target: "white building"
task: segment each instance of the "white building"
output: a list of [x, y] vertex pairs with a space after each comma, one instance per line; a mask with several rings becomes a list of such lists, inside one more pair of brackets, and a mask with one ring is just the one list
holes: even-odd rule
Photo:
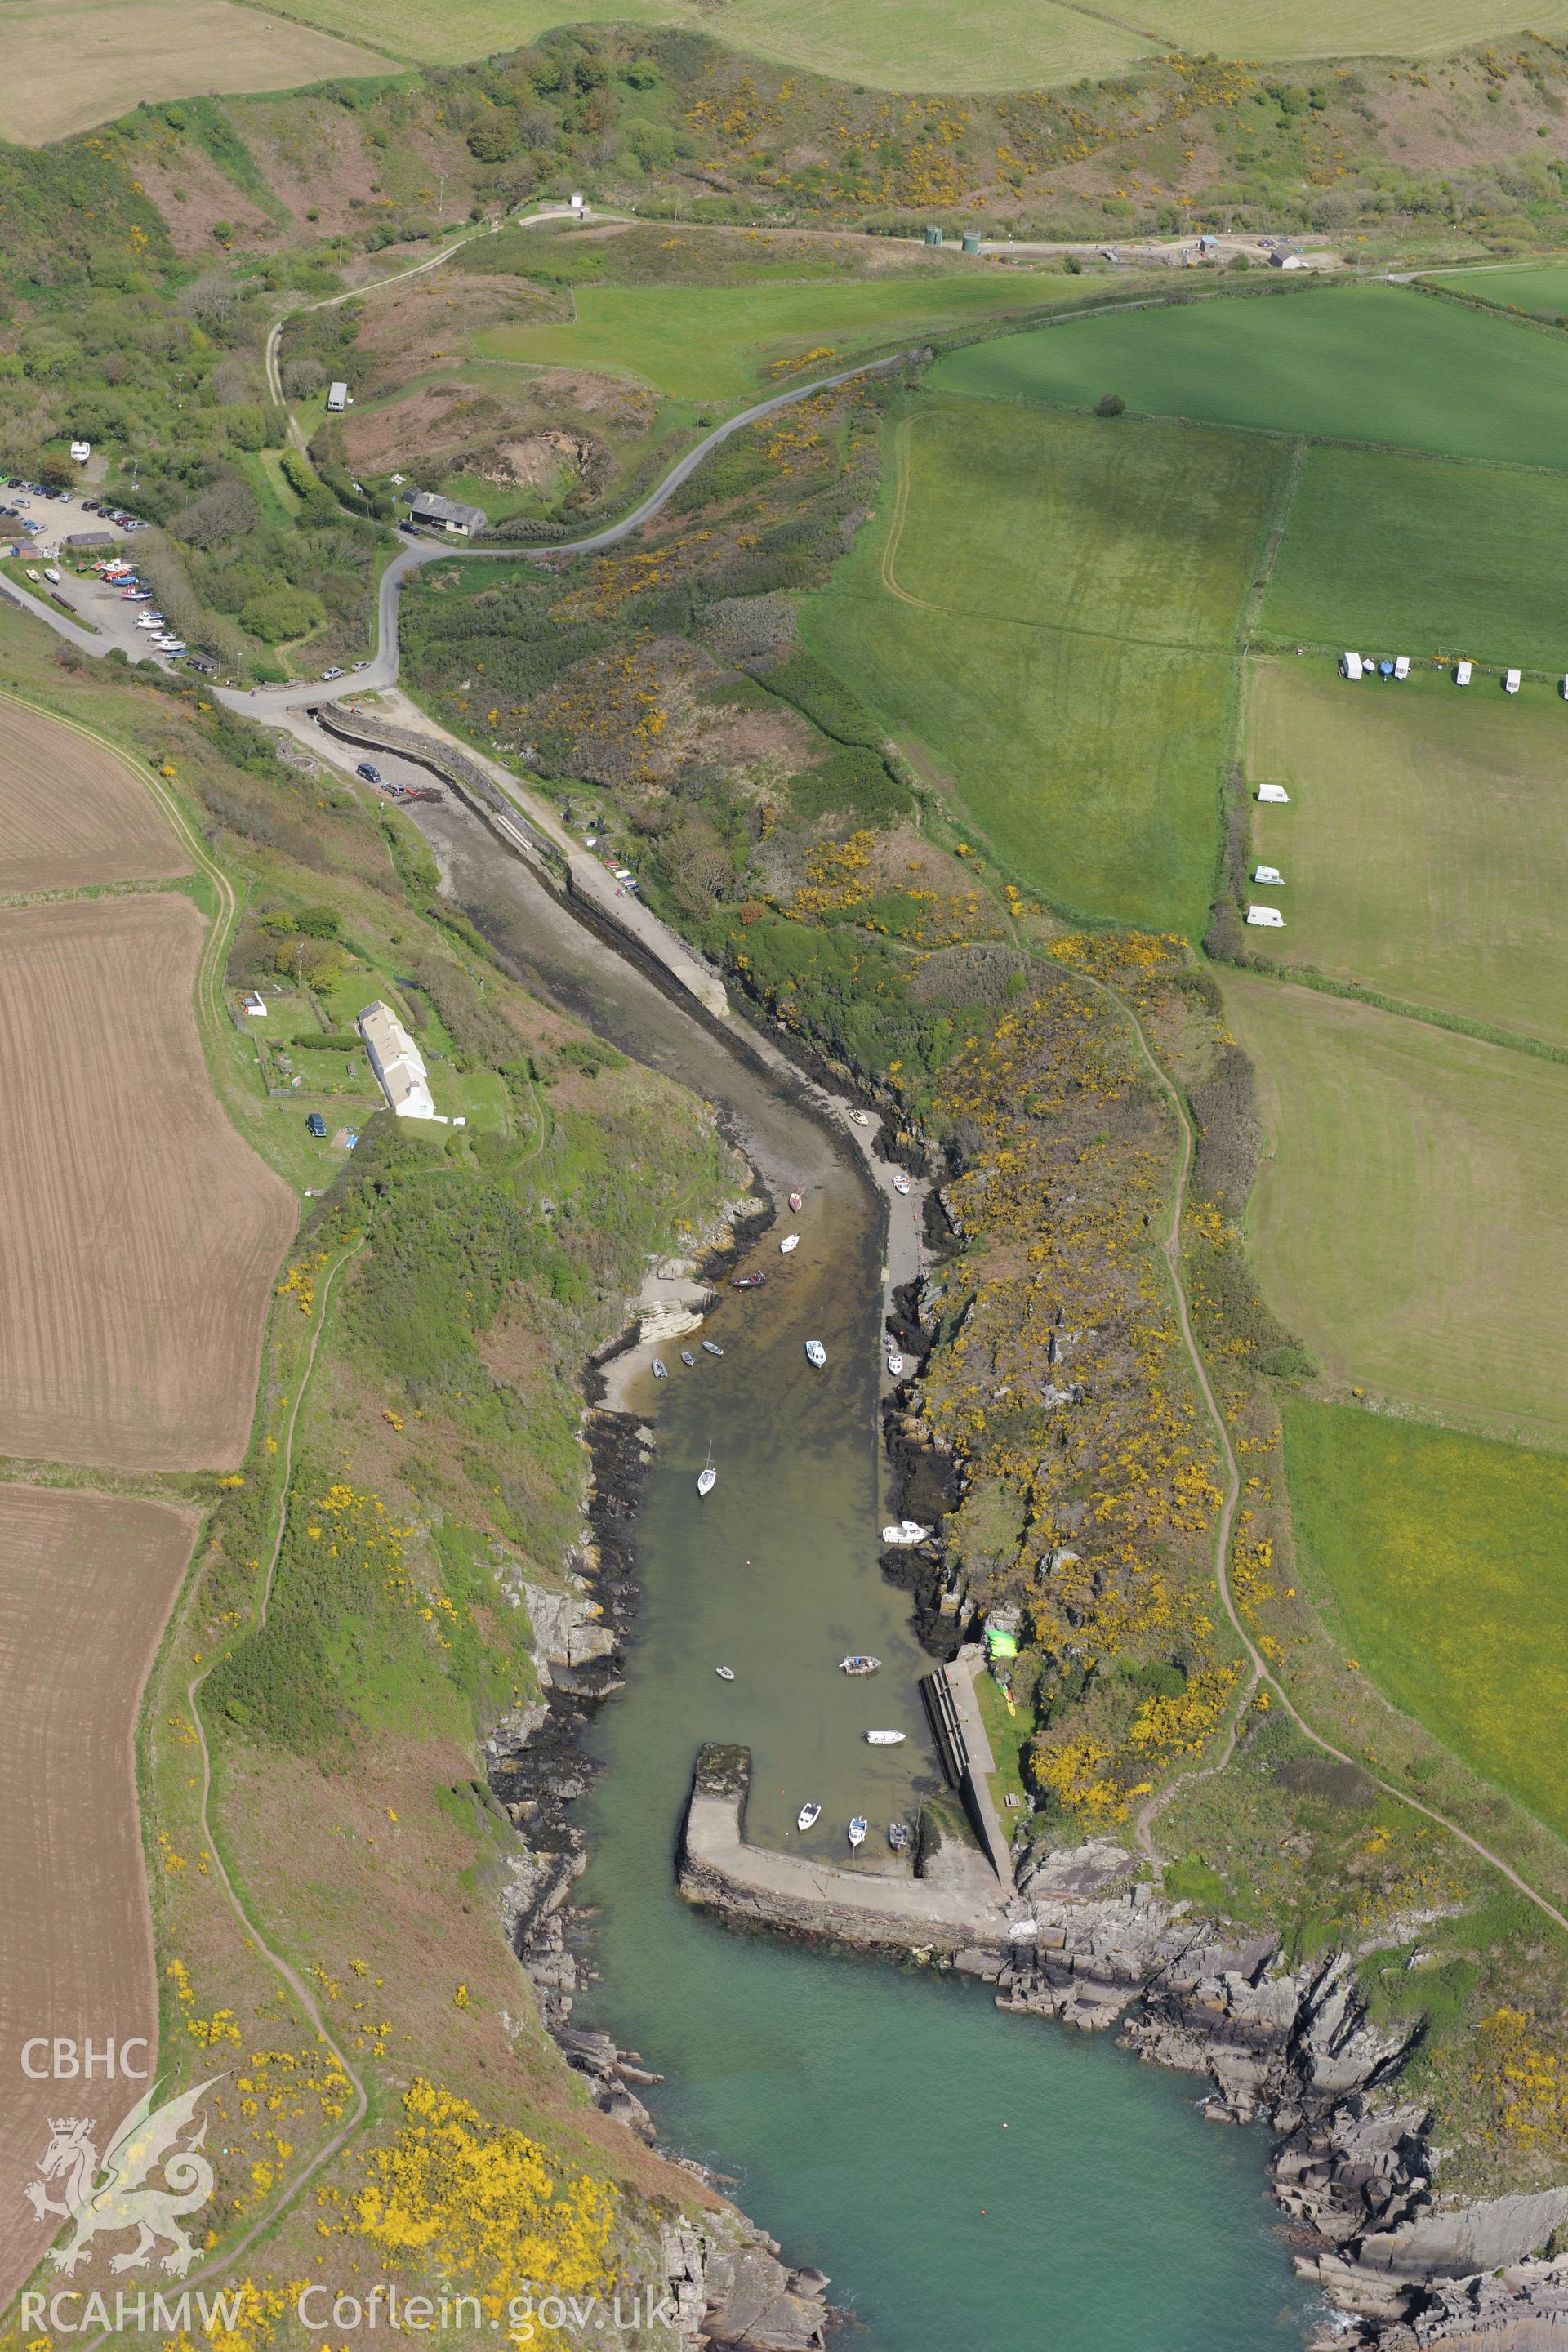
[[1248, 907], [1247, 919], [1249, 926], [1276, 929], [1285, 929], [1285, 919], [1279, 909], [1255, 904]]
[[405, 1028], [390, 1007], [378, 1001], [366, 1007], [358, 1017], [356, 1024], [365, 1045], [372, 1067], [395, 1115], [434, 1119], [437, 1114], [423, 1058]]

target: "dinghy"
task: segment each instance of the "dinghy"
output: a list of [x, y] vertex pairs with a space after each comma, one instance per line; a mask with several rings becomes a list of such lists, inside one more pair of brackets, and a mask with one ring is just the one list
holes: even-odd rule
[[788, 1196], [788, 1204], [792, 1213], [798, 1214], [803, 1205], [803, 1195], [797, 1191], [792, 1191]]
[[724, 1351], [721, 1346], [708, 1339], [703, 1339], [700, 1344], [703, 1350], [717, 1358], [722, 1358]]
[[683, 1349], [680, 1352], [680, 1360], [683, 1364], [690, 1368], [695, 1366], [695, 1356], [691, 1351]]
[[910, 1190], [910, 1178], [905, 1171], [900, 1169], [894, 1171], [892, 1177], [893, 1188], [901, 1195], [908, 1195]]
[[781, 1255], [790, 1255], [798, 1247], [800, 1235], [792, 1233], [782, 1239], [779, 1245]]
[[652, 1360], [652, 1370], [654, 1377], [658, 1380], [664, 1380], [668, 1378], [668, 1368], [662, 1359], [657, 1357]]
[[731, 1683], [734, 1682], [735, 1676], [733, 1670], [727, 1665], [721, 1665], [715, 1668], [716, 1675], [721, 1679]]
[[857, 1816], [850, 1821], [848, 1827], [848, 1841], [852, 1848], [858, 1848], [864, 1842], [868, 1825], [866, 1817]]
[[764, 1273], [758, 1271], [731, 1278], [730, 1286], [733, 1290], [743, 1291], [762, 1286], [765, 1284], [766, 1276]]
[[822, 1808], [820, 1802], [809, 1801], [801, 1808], [797, 1820], [797, 1829], [802, 1832], [809, 1830], [820, 1817]]
[[825, 1367], [826, 1362], [826, 1352], [822, 1343], [815, 1339], [805, 1342], [805, 1351], [807, 1360], [816, 1368], [820, 1369]]
[[866, 1731], [864, 1738], [868, 1744], [879, 1746], [891, 1746], [905, 1742], [906, 1734], [897, 1729], [874, 1729]]
[[850, 1676], [857, 1676], [868, 1675], [879, 1669], [880, 1660], [868, 1654], [853, 1654], [840, 1661], [841, 1670]]
[[910, 1843], [909, 1829], [903, 1822], [893, 1822], [889, 1825], [887, 1835], [889, 1848], [896, 1853], [907, 1852]]
[[900, 1379], [904, 1371], [904, 1360], [901, 1354], [896, 1350], [889, 1349], [887, 1358], [887, 1369], [890, 1377], [895, 1380]]

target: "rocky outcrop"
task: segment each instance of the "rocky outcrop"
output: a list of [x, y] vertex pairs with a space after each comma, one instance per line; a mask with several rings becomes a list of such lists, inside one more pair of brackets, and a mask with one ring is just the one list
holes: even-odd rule
[[542, 1685], [551, 1686], [550, 1665], [577, 1667], [614, 1654], [618, 1643], [615, 1628], [599, 1622], [605, 1614], [600, 1604], [590, 1598], [585, 1580], [574, 1576], [566, 1591], [554, 1591], [525, 1580], [521, 1590], [534, 1634], [536, 1664]]
[[789, 2270], [780, 2262], [778, 2243], [734, 2214], [706, 2215], [696, 2224], [682, 2217], [675, 2229], [666, 2233], [663, 2249], [675, 2309], [675, 2340], [682, 2347], [710, 2345], [721, 2352], [820, 2352], [825, 2343], [826, 2275], [814, 2269]]

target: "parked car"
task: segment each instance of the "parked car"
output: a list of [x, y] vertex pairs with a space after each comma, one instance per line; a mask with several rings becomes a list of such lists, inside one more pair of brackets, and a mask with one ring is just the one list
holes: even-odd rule
[[318, 1112], [312, 1112], [307, 1116], [306, 1123], [308, 1130], [311, 1136], [319, 1139], [324, 1139], [326, 1135], [326, 1126], [322, 1115]]
[[382, 780], [378, 769], [370, 761], [362, 761], [356, 768], [356, 775], [361, 779], [374, 785], [379, 785]]
[[370, 667], [370, 659], [366, 657], [353, 662], [352, 670], [356, 673], [360, 672]]
[[321, 682], [328, 682], [341, 677], [346, 674], [343, 668], [338, 666], [334, 666], [327, 668], [321, 675]]

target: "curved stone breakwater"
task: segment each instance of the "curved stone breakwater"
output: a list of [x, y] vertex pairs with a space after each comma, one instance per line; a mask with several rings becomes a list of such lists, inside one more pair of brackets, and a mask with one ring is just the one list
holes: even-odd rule
[[998, 2008], [1051, 2018], [1089, 2032], [1112, 2029], [1147, 2063], [1209, 2075], [1203, 2113], [1218, 2123], [1268, 2122], [1280, 2137], [1269, 2166], [1279, 2203], [1302, 2233], [1295, 2267], [1360, 2326], [1323, 2340], [1379, 2347], [1382, 2352], [1468, 2340], [1480, 2320], [1492, 2331], [1531, 2319], [1568, 2319], [1568, 2263], [1527, 2260], [1568, 2217], [1568, 2188], [1441, 2211], [1430, 2204], [1429, 2115], [1385, 2093], [1409, 2049], [1408, 2037], [1373, 2026], [1355, 1989], [1351, 1956], [1339, 1952], [1291, 1970], [1273, 1937], [1234, 1937], [1138, 1879], [1136, 1857], [1110, 1841], [1053, 1852], [1021, 1870], [1016, 1893], [1006, 1897], [978, 1853], [941, 1848], [920, 1875], [873, 1880], [748, 1842], [744, 1829], [752, 1762], [746, 1748], [709, 1744], [699, 1754], [677, 1867], [682, 1895], [733, 1922], [940, 1963], [994, 1985]]

